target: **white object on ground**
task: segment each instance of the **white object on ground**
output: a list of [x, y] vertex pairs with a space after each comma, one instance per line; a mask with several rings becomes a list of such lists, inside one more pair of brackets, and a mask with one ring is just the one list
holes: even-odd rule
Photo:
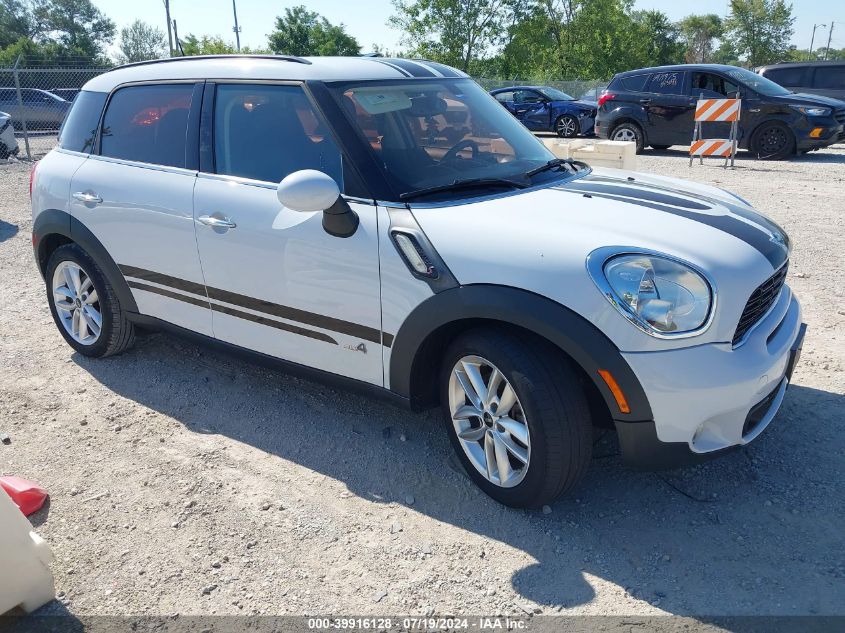
[[6, 493], [0, 488], [0, 615], [5, 613], [16, 607], [20, 607], [27, 613], [31, 612], [55, 598], [54, 579], [48, 565], [53, 558], [51, 550], [45, 541], [35, 533], [30, 523]]
[[631, 141], [612, 141], [608, 140], [543, 138], [543, 142], [554, 155], [559, 158], [579, 160], [592, 166], [609, 167], [636, 171], [637, 164], [635, 143]]

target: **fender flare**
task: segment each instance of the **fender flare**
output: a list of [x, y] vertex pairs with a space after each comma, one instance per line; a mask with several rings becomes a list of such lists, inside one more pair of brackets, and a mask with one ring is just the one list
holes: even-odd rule
[[[412, 384], [419, 352], [429, 337], [442, 327], [464, 320], [488, 320], [517, 326], [541, 336], [559, 348], [576, 362], [597, 387], [614, 419], [629, 422], [652, 420], [652, 413], [645, 392], [630, 366], [609, 338], [585, 318], [555, 301], [531, 292], [506, 286], [479, 284], [458, 287], [435, 294], [418, 305], [406, 318], [395, 337], [391, 349], [389, 373], [391, 390], [403, 397], [413, 399], [415, 388]], [[598, 373], [599, 368], [610, 371], [624, 393], [630, 408], [630, 414], [621, 413], [612, 392]]]
[[84, 224], [65, 211], [50, 209], [42, 212], [37, 216], [33, 225], [33, 246], [36, 262], [42, 275], [45, 275], [47, 262], [46, 249], [48, 240], [44, 239], [52, 235], [60, 235], [79, 245], [91, 256], [108, 279], [116, 293], [122, 308], [128, 312], [138, 313], [137, 304], [124, 277], [104, 246]]

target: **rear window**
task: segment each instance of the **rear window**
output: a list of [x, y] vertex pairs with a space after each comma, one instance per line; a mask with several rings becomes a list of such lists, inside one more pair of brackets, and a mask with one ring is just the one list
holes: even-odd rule
[[148, 85], [123, 88], [114, 93], [107, 108], [103, 121], [101, 147], [101, 154], [108, 157], [182, 168], [186, 167], [186, 141], [187, 125], [194, 84], [174, 84], [170, 85]]
[[647, 91], [651, 93], [673, 95], [679, 95], [683, 94], [684, 72], [661, 72], [652, 75], [648, 85]]
[[766, 70], [761, 74], [765, 77], [784, 87], [795, 87], [804, 85], [804, 78], [807, 67], [785, 67], [781, 68], [775, 68]]
[[832, 65], [830, 66], [818, 67], [815, 69], [814, 84], [814, 88], [821, 88], [841, 90], [845, 90], [845, 65]]
[[621, 86], [626, 90], [634, 92], [639, 92], [643, 91], [646, 82], [649, 76], [648, 74], [639, 74], [641, 75], [636, 75], [625, 77], [620, 80]]
[[79, 94], [74, 103], [60, 130], [58, 142], [60, 148], [87, 153], [92, 151], [97, 128], [107, 94], [108, 93], [84, 91]]

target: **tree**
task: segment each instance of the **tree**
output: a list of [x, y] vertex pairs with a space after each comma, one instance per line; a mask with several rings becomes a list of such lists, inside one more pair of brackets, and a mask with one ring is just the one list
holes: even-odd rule
[[691, 63], [711, 63], [713, 60], [715, 40], [721, 37], [723, 32], [723, 26], [721, 18], [717, 14], [689, 15], [678, 23], [681, 36], [686, 46], [686, 62]]
[[781, 61], [787, 58], [795, 19], [792, 15], [791, 5], [787, 5], [784, 0], [731, 0], [732, 15], [725, 21], [725, 34], [722, 42], [729, 42], [738, 57], [748, 66], [753, 67]]
[[122, 63], [127, 63], [160, 58], [164, 56], [167, 50], [167, 41], [163, 32], [159, 29], [139, 20], [135, 20], [131, 25], [122, 29], [120, 33], [118, 61]]
[[102, 59], [105, 49], [112, 41], [116, 30], [114, 22], [97, 9], [90, 0], [41, 0], [34, 10], [33, 14], [43, 30], [35, 40], [49, 40], [55, 42], [62, 48], [66, 55], [90, 58], [91, 60]]
[[684, 61], [685, 46], [680, 40], [680, 30], [677, 25], [673, 24], [665, 13], [655, 10], [648, 10], [644, 11], [635, 11], [632, 15], [634, 26], [641, 40], [638, 65], [667, 65], [680, 63]]
[[493, 45], [500, 42], [505, 14], [506, 0], [393, 0], [396, 13], [389, 19], [389, 24], [403, 32], [403, 42], [412, 48], [412, 53], [457, 67], [465, 71], [470, 71], [474, 61], [485, 56]]
[[237, 53], [234, 45], [228, 43], [219, 36], [213, 36], [203, 35], [200, 39], [190, 33], [180, 40], [181, 48], [185, 56], [221, 54], [232, 54]]
[[359, 55], [361, 47], [357, 40], [347, 33], [343, 24], [333, 25], [327, 19], [316, 12], [308, 11], [305, 6], [300, 5], [285, 9], [285, 15], [276, 17], [275, 29], [268, 37], [269, 47], [274, 53], [301, 56], [336, 56]]
[[30, 2], [21, 0], [0, 0], [0, 50], [18, 42], [21, 38], [32, 39], [37, 31], [37, 26]]

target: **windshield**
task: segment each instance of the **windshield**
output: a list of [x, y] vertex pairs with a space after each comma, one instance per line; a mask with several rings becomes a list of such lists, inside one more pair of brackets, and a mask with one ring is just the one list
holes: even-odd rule
[[[375, 155], [397, 197], [424, 189], [436, 188], [471, 179], [525, 181], [526, 173], [547, 163], [555, 157], [512, 115], [471, 79], [453, 80], [374, 81], [338, 84], [331, 86], [360, 135]], [[543, 171], [543, 178], [560, 177], [559, 171]], [[473, 191], [457, 189], [449, 195], [473, 195]]]
[[538, 90], [543, 94], [543, 95], [552, 100], [567, 101], [571, 101], [575, 98], [567, 94], [554, 88], [548, 87], [543, 87]]
[[746, 69], [738, 68], [733, 68], [725, 72], [727, 75], [755, 91], [766, 96], [781, 96], [791, 94], [791, 92], [778, 84], [760, 75]]

